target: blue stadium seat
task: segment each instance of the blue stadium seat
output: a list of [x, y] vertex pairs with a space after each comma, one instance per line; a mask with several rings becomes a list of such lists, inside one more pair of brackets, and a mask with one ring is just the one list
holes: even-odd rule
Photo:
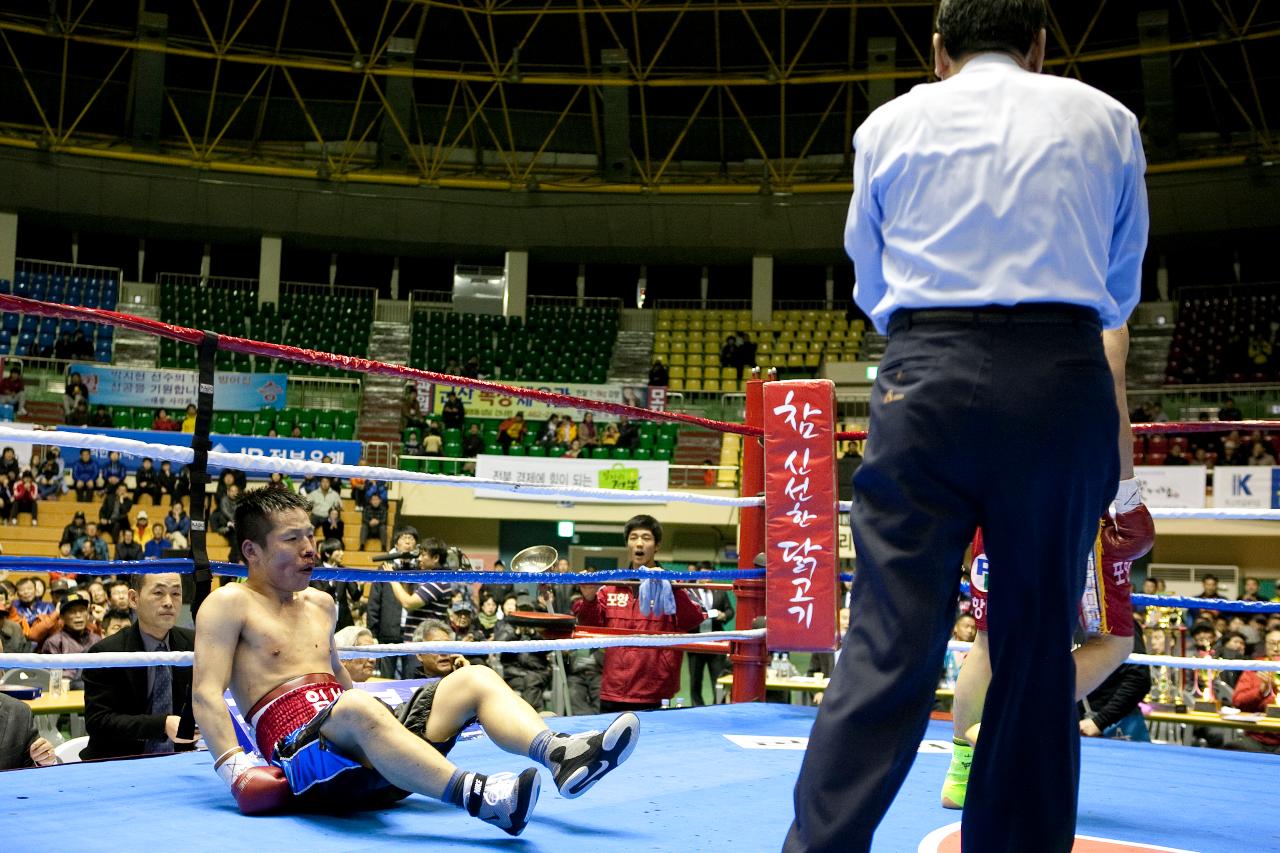
[[39, 324], [39, 330], [40, 334], [56, 334], [58, 322], [56, 318], [41, 318]]
[[5, 312], [3, 320], [3, 328], [6, 334], [11, 336], [19, 331], [20, 323], [20, 315], [9, 312]]
[[54, 333], [50, 332], [48, 333], [42, 332], [37, 339], [38, 347], [42, 350], [52, 349], [55, 343], [56, 337]]
[[11, 282], [7, 279], [0, 279], [0, 293], [9, 294], [11, 291], [12, 286]]
[[86, 337], [92, 340], [94, 336], [96, 324], [89, 321], [82, 321], [79, 325], [80, 331], [83, 331]]
[[97, 339], [100, 342], [105, 341], [109, 342], [113, 340], [114, 336], [114, 327], [107, 325], [103, 325], [98, 328]]
[[33, 336], [38, 327], [39, 318], [34, 315], [23, 315], [21, 322], [20, 331], [23, 333], [31, 333]]
[[59, 324], [59, 332], [62, 334], [67, 334], [74, 335], [74, 333], [78, 327], [77, 321], [70, 319], [62, 319]]

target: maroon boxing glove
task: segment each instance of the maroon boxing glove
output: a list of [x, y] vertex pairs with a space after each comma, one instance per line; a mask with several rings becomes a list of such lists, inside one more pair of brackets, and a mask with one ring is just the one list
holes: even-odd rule
[[1147, 554], [1154, 544], [1155, 531], [1153, 518], [1145, 505], [1139, 503], [1134, 508], [1124, 512], [1119, 512], [1113, 517], [1104, 515], [1100, 535], [1103, 557], [1113, 562], [1131, 562]]
[[267, 765], [254, 755], [247, 754], [237, 747], [223, 754], [215, 764], [215, 770], [228, 785], [242, 813], [246, 815], [257, 815], [283, 809], [290, 804], [293, 794], [283, 771], [278, 767]]

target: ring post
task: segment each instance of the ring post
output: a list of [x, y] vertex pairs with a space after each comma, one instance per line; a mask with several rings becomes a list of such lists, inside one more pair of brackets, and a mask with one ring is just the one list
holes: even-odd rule
[[[734, 641], [731, 656], [734, 669], [731, 697], [733, 702], [763, 701], [765, 696], [766, 646], [763, 640]], [[756, 568], [755, 560], [765, 549], [764, 507], [744, 507], [739, 510], [739, 550], [738, 565], [740, 569]], [[743, 440], [740, 495], [748, 497], [763, 496], [764, 480], [764, 453], [761, 439], [746, 435]], [[736, 624], [748, 628], [755, 627], [756, 618], [764, 616], [764, 579], [735, 580]], [[751, 377], [746, 386], [746, 409], [745, 424], [760, 428], [763, 424], [763, 385], [758, 368], [753, 368]]]

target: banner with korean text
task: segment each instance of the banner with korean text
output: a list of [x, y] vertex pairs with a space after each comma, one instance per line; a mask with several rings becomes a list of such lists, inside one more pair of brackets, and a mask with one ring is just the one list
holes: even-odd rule
[[[418, 396], [420, 407], [434, 417], [439, 416], [449, 393], [456, 393], [464, 406], [467, 418], [509, 418], [521, 411], [529, 423], [545, 420], [553, 414], [570, 414], [577, 420], [581, 420], [581, 413], [561, 407], [523, 397], [442, 384], [438, 386], [423, 382], [418, 384]], [[656, 411], [665, 410], [666, 388], [641, 385], [603, 385], [564, 383], [513, 382], [515, 386], [579, 397], [591, 400], [624, 404]], [[603, 422], [616, 420], [616, 416], [599, 414], [594, 419]]]
[[[286, 438], [211, 434], [212, 450], [288, 460], [321, 462], [326, 456], [334, 464], [358, 464], [362, 454], [362, 442], [331, 439]], [[83, 427], [59, 427], [59, 432], [72, 432], [114, 436], [150, 443], [190, 447], [192, 435], [185, 433]], [[75, 464], [79, 454], [78, 448], [62, 448], [63, 463], [69, 468]], [[136, 468], [139, 460], [125, 455], [122, 460], [130, 470]], [[92, 451], [100, 463], [106, 461], [108, 455], [106, 451]], [[174, 464], [175, 471], [183, 466]]]
[[1180, 466], [1135, 466], [1135, 477], [1140, 483], [1143, 503], [1149, 507], [1178, 508], [1201, 508], [1205, 506], [1207, 468], [1200, 465], [1184, 465]]
[[[481, 454], [476, 457], [476, 474], [477, 478], [494, 479], [509, 483], [538, 486], [603, 488], [633, 491], [662, 491], [668, 487], [668, 465], [667, 461], [563, 458], [514, 456]], [[491, 489], [475, 488], [475, 497], [480, 498], [584, 503], [597, 502], [587, 498], [534, 495]]]
[[834, 437], [835, 385], [827, 380], [770, 381], [764, 384], [766, 563], [766, 608], [769, 649], [787, 651], [828, 651], [837, 648], [838, 563], [836, 466]]
[[[164, 408], [181, 415], [187, 405], [196, 402], [198, 391], [198, 372], [191, 370], [136, 368], [120, 368], [84, 363], [73, 363], [69, 371], [80, 374], [93, 404]], [[255, 411], [263, 409], [281, 409], [285, 407], [287, 374], [240, 373], [219, 371], [215, 375], [214, 409], [220, 411]]]

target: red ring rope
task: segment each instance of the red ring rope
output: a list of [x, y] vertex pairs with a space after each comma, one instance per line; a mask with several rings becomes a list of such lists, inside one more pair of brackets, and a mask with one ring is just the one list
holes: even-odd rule
[[[352, 356], [346, 356], [226, 335], [216, 334], [218, 349], [333, 367], [369, 374], [378, 374], [486, 390], [510, 396], [542, 401], [556, 406], [624, 415], [640, 419], [680, 422], [713, 430], [751, 436], [762, 436], [761, 428], [709, 419], [683, 413], [656, 411], [622, 404], [587, 399], [555, 392], [515, 386], [503, 383], [444, 374]], [[0, 294], [0, 309], [20, 313], [104, 323], [196, 345], [204, 338], [202, 331], [104, 309], [98, 309], [52, 303], [4, 294]]]
[[[762, 436], [761, 427], [713, 420], [683, 413], [657, 411], [491, 381], [444, 374], [352, 356], [346, 356], [226, 335], [216, 334], [218, 348], [223, 350], [340, 368], [368, 374], [380, 374], [492, 391], [506, 395], [537, 400], [561, 407], [591, 410], [643, 419], [685, 423], [716, 431], [751, 436]], [[195, 345], [203, 339], [203, 331], [109, 310], [53, 303], [0, 293], [0, 309], [20, 313], [104, 323]], [[1240, 420], [1151, 423], [1131, 425], [1135, 434], [1218, 432], [1280, 428], [1280, 421]], [[835, 433], [836, 441], [865, 440], [869, 433], [860, 430]]]

